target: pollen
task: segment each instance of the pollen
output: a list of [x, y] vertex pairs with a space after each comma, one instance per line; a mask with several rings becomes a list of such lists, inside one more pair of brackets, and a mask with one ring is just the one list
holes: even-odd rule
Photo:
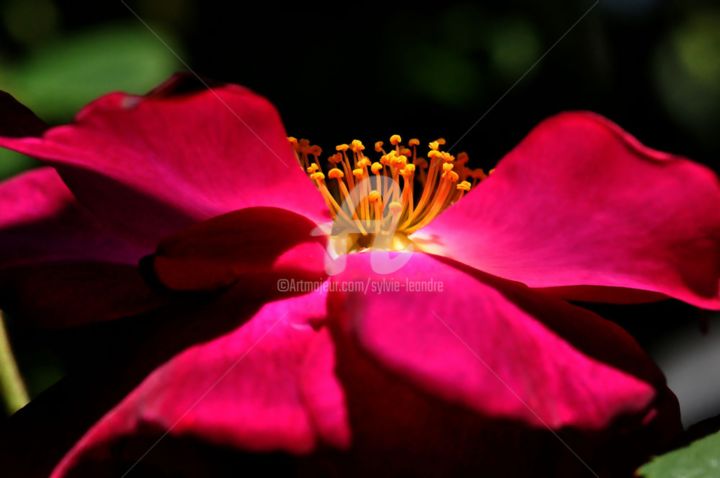
[[349, 240], [349, 252], [373, 248], [392, 249], [394, 244], [405, 245], [412, 240], [409, 236], [428, 224], [444, 210], [459, 200], [489, 176], [481, 169], [472, 169], [467, 166], [469, 158], [465, 152], [458, 153], [457, 158], [441, 148], [447, 143], [442, 137], [430, 142], [426, 154], [419, 152], [421, 141], [412, 137], [405, 146], [400, 135], [394, 134], [388, 139], [392, 149], [385, 150], [383, 141], [373, 142], [376, 158], [365, 156], [365, 145], [358, 139], [335, 146], [335, 152], [321, 161], [322, 149], [305, 139], [288, 138], [300, 163], [323, 196], [333, 219], [333, 238], [343, 236], [343, 241]]

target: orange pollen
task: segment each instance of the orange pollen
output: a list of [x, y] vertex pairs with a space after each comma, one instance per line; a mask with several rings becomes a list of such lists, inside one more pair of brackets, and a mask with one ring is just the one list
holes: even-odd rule
[[[419, 139], [411, 138], [405, 147], [399, 135], [392, 135], [389, 139], [392, 149], [384, 150], [382, 141], [374, 142], [374, 150], [379, 155], [374, 162], [364, 154], [365, 148], [362, 142], [356, 139], [347, 144], [340, 144], [335, 147], [335, 153], [328, 156], [324, 162], [320, 160], [321, 149], [304, 139], [288, 138], [301, 165], [318, 188], [330, 210], [333, 221], [333, 236], [354, 237], [350, 250], [363, 250], [377, 244], [408, 244], [409, 236], [429, 223], [445, 209], [460, 199], [487, 176], [481, 169], [471, 169], [466, 166], [469, 158], [465, 152], [456, 157], [439, 148], [447, 142], [442, 138], [430, 142], [425, 157], [418, 156]], [[380, 236], [390, 240], [377, 241]], [[379, 246], [391, 250], [394, 246]]]

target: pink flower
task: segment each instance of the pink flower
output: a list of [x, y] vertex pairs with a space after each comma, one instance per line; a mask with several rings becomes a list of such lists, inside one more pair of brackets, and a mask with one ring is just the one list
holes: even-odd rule
[[[339, 474], [442, 475], [503, 472], [503, 476], [600, 474], [627, 472], [646, 454], [663, 445], [678, 427], [676, 404], [656, 366], [623, 329], [566, 300], [630, 303], [675, 298], [703, 308], [720, 309], [720, 187], [711, 171], [680, 157], [649, 149], [608, 120], [589, 112], [563, 113], [541, 123], [499, 163], [494, 173], [468, 192], [449, 167], [431, 190], [425, 216], [410, 220], [409, 199], [400, 190], [359, 202], [356, 217], [345, 218], [316, 187], [370, 176], [370, 166], [333, 157], [342, 176], [309, 166], [315, 185], [298, 165], [273, 105], [243, 88], [229, 85], [193, 93], [174, 93], [177, 77], [144, 97], [113, 92], [82, 109], [74, 123], [45, 130], [30, 112], [5, 96], [0, 145], [41, 159], [45, 165], [0, 185], [0, 282], [6, 293], [0, 305], [28, 319], [55, 326], [123, 317], [154, 309], [176, 299], [142, 278], [140, 260], [166, 290], [214, 292], [212, 308], [187, 311], [201, 324], [218, 309], [241, 324], [230, 332], [189, 347], [160, 366], [86, 434], [55, 469], [53, 476], [116, 474], [154, 460], [143, 453], [157, 440], [192, 438], [253, 453], [285, 453], [298, 457], [299, 470], [330, 470]], [[380, 217], [395, 224], [393, 239], [412, 244], [415, 252], [399, 252], [406, 262], [397, 270], [378, 271], [361, 235], [316, 234], [318, 224], [328, 221], [328, 201], [337, 224], [385, 228], [370, 221], [377, 200], [384, 201]], [[383, 169], [398, 178], [430, 170], [407, 168], [408, 156], [398, 143], [396, 153], [385, 153]], [[324, 263], [327, 244], [349, 250], [344, 267], [328, 278]], [[283, 294], [278, 281], [325, 281], [319, 290]], [[358, 283], [404, 287], [384, 293], [349, 290]], [[438, 176], [449, 159], [439, 152], [429, 159]], [[440, 284], [418, 293], [409, 285]], [[309, 162], [316, 152], [295, 147]]]

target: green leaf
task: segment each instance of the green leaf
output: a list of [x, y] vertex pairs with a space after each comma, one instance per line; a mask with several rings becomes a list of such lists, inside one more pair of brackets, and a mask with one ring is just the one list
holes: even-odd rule
[[[177, 69], [178, 62], [173, 53], [142, 25], [105, 25], [101, 29], [87, 31], [70, 37], [61, 38], [36, 51], [22, 63], [4, 68], [0, 77], [0, 88], [7, 90], [44, 119], [50, 121], [65, 121], [88, 102], [106, 93], [119, 90], [134, 93], [144, 93], [161, 82]], [[172, 45], [166, 34], [160, 32], [161, 37]]]
[[688, 446], [668, 453], [655, 458], [650, 462], [642, 467], [638, 472], [642, 477], [649, 478], [716, 478], [720, 476], [720, 432], [693, 442]]
[[0, 180], [8, 178], [37, 165], [36, 161], [19, 153], [4, 149], [0, 149]]

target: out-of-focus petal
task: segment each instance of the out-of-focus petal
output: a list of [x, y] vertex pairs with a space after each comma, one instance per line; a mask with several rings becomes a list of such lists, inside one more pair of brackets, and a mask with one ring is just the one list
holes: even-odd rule
[[159, 281], [165, 286], [174, 290], [196, 291], [211, 290], [227, 287], [236, 283], [259, 294], [277, 292], [277, 280], [301, 279], [321, 281], [325, 275], [324, 264], [326, 237], [322, 235], [312, 235], [317, 225], [305, 217], [284, 209], [259, 207], [243, 209], [199, 223], [161, 242], [156, 253], [152, 257], [152, 267]]
[[308, 324], [325, 316], [325, 293], [316, 293], [265, 304], [251, 320], [227, 335], [192, 347], [179, 354], [158, 369], [86, 434], [54, 471], [53, 477], [73, 476], [73, 470], [91, 470], [104, 460], [132, 463], [143, 456], [124, 456], [123, 440], [130, 440], [149, 435], [160, 438], [165, 434], [200, 438], [209, 442], [257, 452], [283, 451], [295, 454], [308, 453], [323, 443], [342, 448], [349, 444], [343, 393], [334, 377], [334, 351], [327, 329], [316, 330]]
[[285, 208], [320, 222], [326, 218], [326, 208], [318, 192], [297, 163], [276, 110], [268, 101], [239, 86], [226, 85], [182, 95], [152, 94], [146, 97], [117, 93], [111, 93], [91, 103], [78, 114], [74, 123], [52, 128], [39, 137], [0, 137], [0, 145], [46, 161], [57, 168], [80, 202], [117, 230], [148, 244], [202, 219], [247, 207], [260, 206]]
[[36, 135], [40, 135], [47, 129], [47, 125], [30, 110], [19, 102], [9, 94], [0, 90], [0, 136], [13, 137], [18, 137]]
[[139, 258], [148, 251], [139, 245], [123, 239], [101, 225], [75, 200], [54, 169], [48, 167], [27, 172], [0, 185], [0, 268], [0, 306], [8, 312], [42, 325], [59, 326], [116, 318], [136, 313], [155, 306], [162, 300], [143, 280], [136, 267]]

